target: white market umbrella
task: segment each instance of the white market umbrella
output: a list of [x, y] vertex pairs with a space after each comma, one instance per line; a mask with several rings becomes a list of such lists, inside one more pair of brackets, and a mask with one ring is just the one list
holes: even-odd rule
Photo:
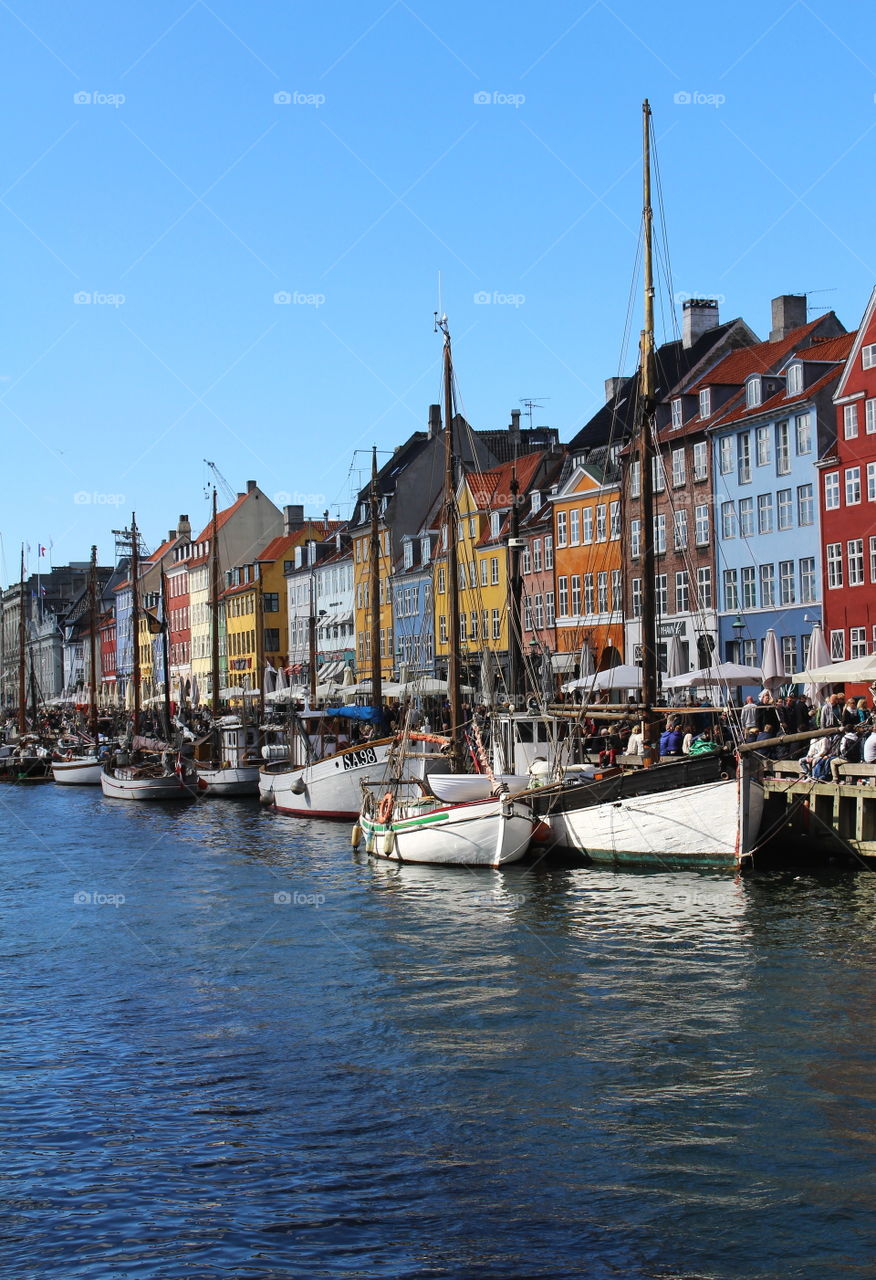
[[278, 693], [286, 691], [289, 687], [289, 683], [286, 676], [284, 667], [281, 665], [276, 672], [276, 680], [273, 692]]
[[263, 690], [264, 696], [266, 700], [276, 687], [276, 678], [277, 672], [269, 661], [265, 667], [263, 681]]
[[622, 689], [638, 689], [642, 682], [642, 667], [622, 664], [598, 672], [587, 681], [595, 691], [600, 691]]
[[[450, 691], [448, 681], [431, 677], [424, 677], [420, 679], [408, 682], [403, 686], [399, 686], [403, 694], [422, 695], [429, 695], [446, 694]], [[460, 685], [461, 692], [465, 694], [471, 694], [475, 692], [474, 686]]]
[[763, 687], [768, 690], [771, 694], [775, 694], [779, 688], [787, 679], [784, 665], [784, 661], [779, 648], [774, 628], [769, 628], [765, 636], [762, 663], [763, 676], [762, 681]]
[[132, 681], [128, 681], [126, 685], [125, 696], [125, 709], [131, 712], [134, 708], [134, 690]]
[[344, 666], [342, 686], [348, 688], [356, 684], [355, 675], [353, 669], [348, 665]]
[[191, 677], [190, 696], [190, 700], [193, 707], [199, 706], [200, 702], [200, 691], [197, 676], [194, 672]]
[[735, 687], [762, 683], [763, 675], [762, 669], [729, 662], [724, 662], [711, 667], [692, 671], [685, 674], [665, 681], [663, 686], [671, 689], [697, 686], [720, 685]]
[[582, 643], [579, 661], [579, 678], [583, 681], [588, 677], [592, 677], [595, 673], [592, 648], [586, 643]]
[[186, 702], [185, 687], [185, 679], [181, 674], [179, 677], [179, 687], [178, 698], [179, 706], [184, 707]]
[[812, 704], [819, 706], [823, 703], [828, 683], [810, 677], [810, 673], [821, 668], [830, 667], [830, 654], [820, 623], [814, 623], [807, 647], [805, 662], [806, 672], [798, 678], [805, 681], [805, 693], [809, 698]]
[[667, 647], [665, 680], [675, 678], [683, 674], [684, 662], [680, 641], [678, 635], [673, 635], [668, 639]]
[[481, 655], [480, 674], [481, 698], [485, 705], [489, 707], [493, 705], [495, 698], [495, 670], [493, 652], [484, 648]]
[[844, 662], [830, 663], [820, 667], [808, 668], [804, 672], [796, 673], [789, 678], [794, 681], [813, 681], [821, 683], [871, 683], [876, 680], [876, 653]]

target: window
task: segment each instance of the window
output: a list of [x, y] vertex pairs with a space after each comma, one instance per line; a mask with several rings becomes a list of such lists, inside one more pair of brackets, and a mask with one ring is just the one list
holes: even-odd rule
[[536, 594], [534, 600], [534, 611], [535, 625], [536, 629], [542, 629], [544, 625], [544, 609], [543, 596], [540, 594]]
[[676, 608], [677, 613], [687, 612], [689, 609], [689, 577], [687, 571], [677, 571], [675, 576]]
[[709, 513], [709, 508], [707, 504], [697, 505], [695, 509], [695, 540], [697, 546], [704, 546], [709, 544], [710, 538]]
[[767, 534], [772, 532], [774, 527], [773, 514], [773, 495], [771, 493], [758, 495], [757, 501], [758, 507], [758, 532], [761, 534]]
[[604, 542], [606, 539], [606, 508], [605, 504], [599, 504], [596, 508], [596, 542]]
[[729, 569], [723, 571], [724, 599], [724, 606], [725, 610], [730, 612], [738, 610], [739, 606], [737, 575], [736, 569]]
[[630, 524], [631, 536], [631, 556], [638, 557], [641, 553], [641, 519], [633, 519]]
[[733, 441], [731, 436], [725, 436], [720, 439], [719, 446], [719, 469], [722, 474], [729, 474], [732, 470], [733, 466], [732, 451]]
[[622, 574], [620, 569], [614, 569], [612, 572], [612, 602], [611, 606], [613, 611], [620, 612], [623, 606], [622, 595]]
[[609, 536], [610, 540], [618, 540], [620, 537], [620, 503], [616, 501], [610, 504], [609, 513], [609, 523], [610, 527]]
[[652, 457], [652, 479], [653, 491], [656, 493], [665, 491], [665, 470], [662, 456], [658, 454]]
[[736, 537], [736, 517], [735, 504], [731, 501], [722, 503], [721, 512], [722, 537], [725, 541]]
[[[876, 536], [871, 536], [869, 540], [870, 554], [870, 577], [872, 583], [876, 583]], [[876, 644], [874, 644], [874, 652], [876, 652]]]
[[793, 502], [791, 489], [783, 489], [778, 491], [777, 496], [777, 503], [778, 517], [777, 526], [779, 530], [786, 530], [793, 527]]
[[841, 661], [845, 659], [845, 635], [843, 630], [832, 630], [830, 634], [830, 656], [832, 661]]
[[497, 512], [492, 512], [490, 518], [490, 533], [492, 538], [498, 538], [500, 534], [501, 522], [501, 513]]
[[787, 371], [786, 380], [786, 394], [790, 396], [800, 394], [803, 389], [803, 377], [802, 366], [799, 362], [790, 366]]
[[534, 514], [540, 510], [542, 503], [542, 495], [540, 490], [534, 490], [531, 494], [531, 512]]
[[552, 570], [554, 566], [553, 543], [553, 538], [550, 534], [544, 537], [544, 566], [545, 570]]
[[608, 612], [608, 571], [600, 571], [597, 575], [597, 609], [599, 613], [604, 613]]
[[[459, 620], [459, 634], [460, 642], [464, 643], [467, 639], [467, 616], [465, 612], [461, 612]], [[525, 606], [525, 610], [528, 615], [529, 606], [528, 597]], [[526, 623], [527, 628], [531, 630], [531, 617]]]
[[564, 548], [567, 544], [567, 515], [565, 511], [558, 511], [556, 515], [557, 527], [557, 545]]
[[680, 398], [672, 399], [671, 406], [671, 423], [672, 429], [679, 429], [683, 423], [683, 417], [682, 402]]
[[785, 672], [790, 675], [796, 670], [798, 663], [797, 636], [781, 636], [781, 650]]
[[641, 488], [641, 463], [639, 459], [635, 459], [630, 463], [629, 478], [629, 493], [631, 498], [636, 498], [640, 496]]
[[[530, 546], [527, 543], [522, 550], [521, 565], [521, 573], [525, 575], [531, 574], [532, 570], [532, 558]], [[475, 586], [474, 579], [472, 576], [471, 585]]]
[[800, 559], [799, 566], [800, 590], [800, 602], [806, 604], [815, 602], [816, 598], [815, 563], [814, 557], [806, 557]]
[[469, 517], [469, 537], [474, 540], [477, 536], [478, 530], [477, 518], [476, 514]]
[[757, 640], [752, 638], [748, 638], [743, 641], [743, 652], [742, 656], [744, 665], [759, 666], [759, 661], [757, 647]]
[[490, 613], [488, 609], [483, 609], [481, 616], [482, 620], [481, 629], [481, 635], [483, 640], [486, 641], [489, 637], [489, 621]]
[[712, 591], [711, 566], [704, 566], [697, 569], [697, 603], [699, 609], [711, 609], [712, 605]]
[[642, 612], [642, 603], [641, 578], [633, 578], [631, 585], [631, 595], [632, 617], [640, 617]]
[[795, 421], [796, 437], [796, 452], [798, 456], [809, 454], [812, 449], [812, 440], [811, 417], [810, 413], [805, 413], [796, 417]]
[[[594, 612], [594, 594], [593, 575], [591, 571], [584, 575], [584, 593], [583, 598], [585, 614], [589, 615]], [[573, 604], [574, 602], [574, 579], [573, 581]]]
[[667, 574], [659, 574], [655, 576], [655, 608], [658, 615], [665, 615], [668, 610], [668, 601], [667, 597], [668, 589]]
[[497, 557], [491, 557], [491, 585], [498, 585], [499, 581], [499, 562]]
[[846, 505], [855, 505], [860, 503], [861, 499], [861, 479], [860, 466], [847, 468], [845, 471], [845, 499]]
[[751, 479], [751, 460], [750, 433], [746, 431], [739, 434], [737, 438], [737, 449], [738, 477], [740, 483], [749, 483]]
[[854, 539], [847, 542], [848, 570], [848, 583], [850, 587], [864, 584], [864, 560], [863, 539]]
[[279, 628], [264, 628], [264, 649], [266, 653], [275, 654], [279, 652], [280, 646], [280, 632]]
[[665, 553], [666, 547], [666, 520], [664, 512], [654, 516], [653, 528], [654, 548], [656, 554], [661, 554]]
[[784, 475], [789, 473], [791, 468], [790, 451], [789, 424], [786, 420], [777, 424], [776, 429], [776, 471], [778, 475]]
[[827, 585], [831, 589], [843, 587], [842, 543], [831, 543], [826, 546], [827, 560]]
[[581, 579], [579, 575], [572, 575], [571, 580], [571, 612], [573, 616], [579, 616], [581, 609]]
[[707, 479], [708, 469], [708, 446], [706, 442], [702, 441], [694, 442], [693, 449], [693, 477], [694, 481], [701, 481]]
[[824, 502], [826, 510], [838, 509], [840, 505], [840, 495], [839, 472], [831, 472], [824, 475]]
[[760, 602], [762, 608], [772, 608], [775, 604], [775, 570], [773, 564], [762, 564], [759, 569], [760, 579]]
[[479, 616], [477, 610], [472, 610], [470, 616], [470, 638], [474, 641], [478, 641], [478, 628]]
[[814, 502], [813, 485], [809, 483], [798, 487], [797, 494], [798, 524], [802, 526], [814, 524]]
[[447, 620], [445, 615], [439, 615], [439, 643], [446, 644], [448, 639], [447, 632]]
[[542, 571], [542, 544], [541, 539], [534, 539], [532, 543], [532, 568], [533, 572], [538, 573]]
[[593, 533], [593, 509], [589, 506], [582, 509], [582, 525], [583, 523], [582, 541], [585, 545], [589, 545], [592, 541]]
[[501, 637], [501, 626], [500, 611], [497, 607], [492, 610], [492, 640], [499, 640]]
[[[466, 590], [466, 570], [464, 561], [460, 560], [458, 568], [458, 585], [460, 590]], [[523, 572], [527, 571], [524, 566]]]
[[757, 608], [755, 568], [752, 566], [745, 566], [741, 570], [742, 604], [743, 609], [752, 609]]
[[739, 516], [740, 536], [745, 537], [752, 537], [754, 534], [754, 507], [753, 498], [748, 498], [740, 499], [739, 504]]
[[480, 582], [481, 586], [486, 586], [488, 582], [488, 562], [486, 557], [482, 557], [480, 561]]
[[757, 466], [761, 466], [769, 464], [772, 455], [771, 446], [770, 429], [767, 425], [756, 428], [756, 462]]
[[269, 592], [263, 593], [263, 612], [275, 612], [279, 611], [279, 593]]
[[566, 576], [562, 576], [558, 578], [557, 586], [558, 588], [559, 614], [562, 617], [568, 617], [568, 580]]
[[682, 487], [686, 482], [686, 475], [685, 452], [683, 447], [672, 450], [672, 482], [674, 487]]
[[867, 434], [872, 434], [876, 433], [876, 398], [868, 398], [865, 403], [865, 430]]
[[711, 413], [711, 396], [710, 387], [699, 391], [699, 415], [701, 419], [705, 419], [709, 417]]
[[403, 564], [405, 569], [411, 569], [413, 566], [413, 540], [406, 538], [403, 545]]
[[437, 577], [437, 594], [443, 594], [446, 592], [446, 571], [444, 566], [439, 566]]
[[858, 437], [858, 409], [857, 402], [843, 406], [843, 416], [844, 438], [849, 439]]
[[762, 393], [762, 385], [760, 376], [756, 376], [749, 379], [746, 385], [746, 405], [749, 409], [761, 405]]
[[579, 511], [576, 507], [569, 512], [569, 545], [574, 546], [579, 545], [580, 539], [579, 525], [580, 521], [580, 515]]
[[674, 512], [674, 549], [679, 550], [687, 547], [688, 542], [687, 509], [681, 509]]
[[866, 627], [851, 627], [849, 632], [850, 646], [850, 659], [865, 657], [867, 652]]
[[876, 343], [865, 345], [862, 349], [862, 368], [865, 369], [876, 367]]
[[553, 590], [545, 593], [544, 601], [545, 603], [545, 616], [546, 626], [550, 628], [554, 627], [555, 623], [555, 599]]
[[796, 603], [796, 582], [795, 565], [793, 561], [779, 562], [779, 572], [780, 604], [785, 605]]

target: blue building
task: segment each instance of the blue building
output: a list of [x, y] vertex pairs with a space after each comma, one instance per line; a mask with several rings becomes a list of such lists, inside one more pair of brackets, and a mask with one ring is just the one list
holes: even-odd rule
[[401, 543], [401, 562], [396, 566], [393, 582], [394, 675], [413, 680], [419, 677], [435, 675], [433, 574], [433, 558], [438, 545], [438, 530], [427, 529], [419, 533], [403, 535]]
[[837, 336], [838, 321], [831, 315], [800, 330], [800, 341], [777, 361], [771, 358], [778, 341], [751, 348], [749, 370], [726, 412], [711, 428], [713, 470], [719, 653], [721, 659], [760, 667], [767, 629], [774, 629], [788, 675], [802, 665], [813, 623], [821, 621], [821, 568], [817, 463], [835, 441], [834, 385], [841, 373], [851, 335]]

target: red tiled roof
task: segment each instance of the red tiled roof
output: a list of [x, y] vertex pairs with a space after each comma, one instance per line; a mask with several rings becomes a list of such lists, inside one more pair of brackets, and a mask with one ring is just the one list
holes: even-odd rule
[[510, 506], [511, 498], [511, 482], [515, 469], [520, 492], [524, 495], [545, 455], [545, 450], [521, 456], [514, 462], [507, 462], [485, 472], [472, 472], [467, 475], [468, 484], [479, 510], [486, 510], [492, 505], [500, 507]]
[[711, 426], [725, 426], [743, 420], [747, 417], [754, 417], [790, 408], [808, 400], [841, 375], [842, 369], [841, 361], [837, 361], [835, 365], [802, 392], [789, 397], [781, 390], [758, 406], [750, 407], [739, 404], [739, 397], [734, 397], [733, 406], [739, 406], [728, 411], [725, 405], [723, 414], [719, 412], [710, 422]]
[[846, 360], [857, 335], [858, 330], [827, 339], [815, 339], [812, 345], [796, 353], [798, 358], [808, 361], [818, 361], [837, 362]]
[[741, 386], [750, 374], [771, 370], [784, 355], [789, 355], [798, 347], [802, 346], [804, 341], [822, 321], [823, 317], [817, 318], [793, 330], [784, 338], [773, 342], [769, 341], [738, 349], [730, 353], [713, 368], [705, 373], [690, 387], [686, 389], [688, 394], [697, 394], [700, 389], [715, 385]]
[[326, 540], [334, 533], [342, 527], [342, 521], [309, 520], [305, 519], [305, 523], [303, 527], [290, 534], [279, 535], [270, 541], [262, 552], [254, 558], [258, 561], [273, 561], [280, 558], [282, 554], [301, 540], [302, 536]]
[[118, 585], [113, 589], [117, 592], [131, 586], [130, 580], [126, 580]]
[[146, 559], [152, 563], [158, 563], [163, 557], [176, 543], [178, 539], [178, 535], [174, 535], [174, 537], [165, 541], [150, 555]]

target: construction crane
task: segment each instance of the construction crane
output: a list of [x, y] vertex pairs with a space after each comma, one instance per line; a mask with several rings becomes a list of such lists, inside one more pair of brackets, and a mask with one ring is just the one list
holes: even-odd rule
[[[203, 458], [205, 465], [209, 468], [223, 495], [230, 503], [234, 503], [237, 498], [237, 494], [214, 462]], [[209, 499], [211, 486], [208, 484], [205, 488], [205, 497]]]

